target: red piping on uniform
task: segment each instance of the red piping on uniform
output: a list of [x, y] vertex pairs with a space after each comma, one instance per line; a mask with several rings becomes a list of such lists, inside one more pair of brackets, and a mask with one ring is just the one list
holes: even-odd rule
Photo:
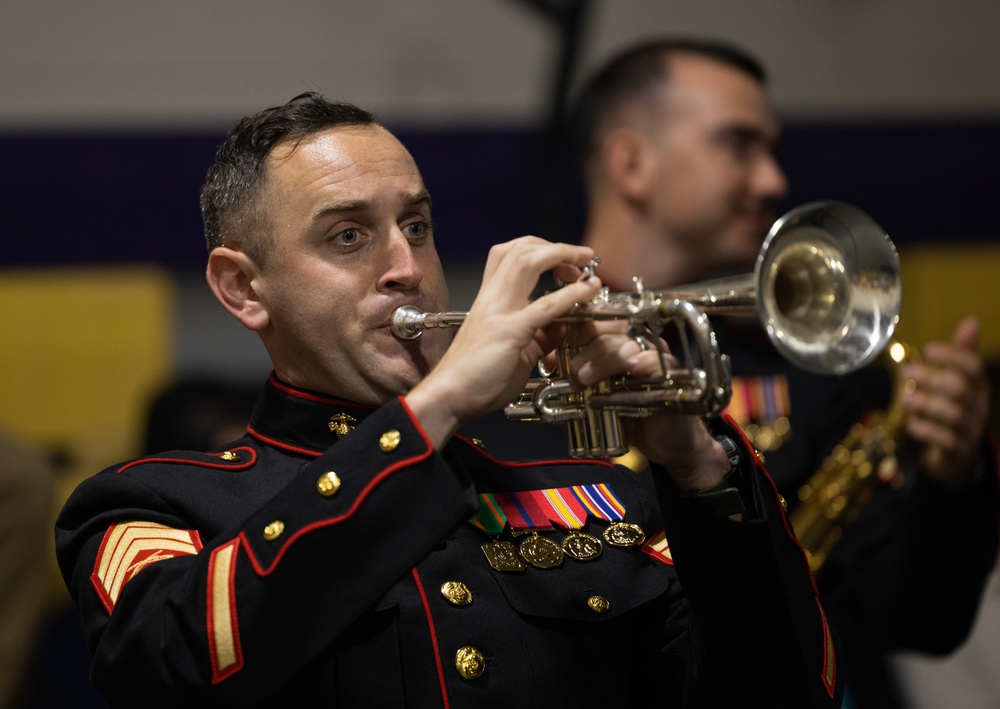
[[614, 468], [615, 464], [607, 460], [587, 458], [579, 459], [547, 459], [527, 461], [522, 462], [499, 459], [491, 455], [462, 435], [456, 434], [455, 438], [460, 440], [473, 448], [481, 455], [495, 463], [507, 467], [515, 468], [528, 467], [534, 467], [540, 465], [591, 465], [596, 464]]
[[408, 404], [403, 396], [399, 396], [397, 399], [414, 427], [419, 433], [428, 448], [433, 450], [433, 445], [428, 435], [421, 424], [408, 405]]
[[296, 446], [282, 442], [264, 435], [249, 426], [248, 427], [248, 433], [253, 437], [271, 446], [291, 452], [317, 457], [322, 455], [322, 451], [315, 450]]
[[425, 460], [430, 457], [432, 451], [428, 450], [422, 455], [399, 461], [394, 465], [387, 468], [373, 478], [363, 489], [349, 509], [343, 514], [304, 527], [291, 536], [281, 548], [271, 563], [267, 568], [262, 567], [254, 555], [245, 531], [241, 531], [239, 535], [247, 550], [251, 563], [258, 575], [263, 576], [269, 575], [276, 567], [291, 544], [309, 532], [339, 523], [353, 516], [361, 504], [377, 485], [394, 472]]
[[837, 665], [835, 657], [831, 657], [833, 645], [831, 633], [824, 609], [818, 598], [816, 599], [822, 623], [824, 638], [823, 664], [824, 668], [832, 665], [832, 677], [828, 677], [826, 672], [823, 673], [822, 680], [828, 694], [833, 699], [836, 689]]
[[373, 410], [378, 407], [370, 405], [360, 404], [322, 395], [304, 391], [297, 389], [285, 384], [278, 379], [273, 371], [269, 378], [270, 383], [276, 388], [283, 392], [295, 397], [321, 403], [354, 407], [359, 408], [364, 408]]
[[[813, 576], [809, 567], [807, 555], [791, 528], [787, 515], [781, 514], [782, 522], [787, 535], [798, 550], [801, 556], [809, 577], [810, 583], [819, 608], [820, 618], [824, 633], [823, 642], [824, 670], [830, 661], [827, 651], [827, 638], [829, 631], [825, 613], [819, 600], [819, 593]], [[754, 456], [754, 464], [760, 473], [762, 478], [766, 481], [776, 499], [780, 501], [781, 497], [774, 482], [758, 458]], [[750, 451], [754, 449], [742, 430], [731, 416], [724, 414], [722, 418], [735, 428]], [[824, 671], [822, 679], [825, 688], [832, 699], [835, 689], [835, 682], [831, 685], [828, 681]], [[836, 663], [833, 667], [835, 678], [836, 676]]]
[[[115, 473], [121, 473], [132, 467], [149, 463], [166, 463], [184, 465], [191, 465], [206, 468], [224, 470], [243, 470], [253, 466], [256, 462], [256, 452], [253, 448], [242, 446], [230, 450], [235, 451], [247, 451], [250, 455], [250, 460], [237, 465], [216, 463], [187, 459], [160, 457], [153, 457], [138, 459], [130, 462], [117, 469]], [[221, 453], [205, 453], [205, 455], [219, 456]]]
[[417, 569], [413, 568], [411, 572], [424, 609], [428, 624], [428, 628], [431, 642], [442, 696], [442, 700], [444, 709], [449, 709], [450, 705], [446, 688], [444, 673], [434, 624], [429, 603], [418, 573]]
[[[798, 549], [807, 568], [809, 567], [808, 558], [805, 552], [794, 533], [788, 521], [787, 515], [782, 514], [782, 522], [787, 535]], [[779, 501], [782, 499], [773, 480], [767, 472], [757, 456], [755, 455], [753, 459], [754, 464], [758, 471], [762, 474], [762, 478], [766, 481], [774, 496]], [[742, 430], [732, 417], [725, 413], [723, 417], [740, 435], [746, 447], [752, 451], [753, 447]], [[818, 595], [818, 590], [810, 571], [810, 581], [814, 594]]]

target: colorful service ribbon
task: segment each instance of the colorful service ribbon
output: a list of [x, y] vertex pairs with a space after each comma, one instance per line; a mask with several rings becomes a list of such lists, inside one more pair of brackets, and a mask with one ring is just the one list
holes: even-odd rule
[[768, 423], [789, 415], [790, 403], [787, 379], [780, 374], [771, 376], [733, 377], [731, 381], [732, 396], [726, 411], [739, 425], [744, 426], [751, 422]]
[[610, 522], [623, 520], [626, 510], [619, 498], [606, 483], [537, 490], [509, 492], [481, 493], [479, 511], [468, 521], [492, 537], [499, 535], [508, 522], [513, 529], [537, 529], [556, 525], [565, 529], [580, 529], [585, 525], [588, 515]]

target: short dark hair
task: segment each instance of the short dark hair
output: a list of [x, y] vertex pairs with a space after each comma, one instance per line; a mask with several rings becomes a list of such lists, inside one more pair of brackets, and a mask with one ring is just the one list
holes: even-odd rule
[[206, 243], [209, 250], [222, 245], [238, 246], [261, 265], [266, 259], [271, 246], [266, 235], [269, 226], [260, 198], [266, 179], [267, 159], [276, 145], [288, 139], [294, 140], [296, 145], [306, 137], [336, 126], [379, 125], [376, 116], [347, 102], [332, 101], [315, 92], [306, 92], [295, 97], [283, 105], [266, 109], [244, 118], [235, 125], [220, 145], [202, 187], [200, 200]]
[[693, 54], [717, 61], [742, 71], [762, 84], [766, 84], [766, 71], [760, 62], [743, 49], [724, 41], [688, 38], [669, 37], [644, 41], [619, 51], [590, 76], [578, 93], [570, 114], [570, 135], [575, 155], [585, 163], [597, 150], [598, 134], [607, 119], [625, 102], [668, 80], [667, 57], [683, 53]]

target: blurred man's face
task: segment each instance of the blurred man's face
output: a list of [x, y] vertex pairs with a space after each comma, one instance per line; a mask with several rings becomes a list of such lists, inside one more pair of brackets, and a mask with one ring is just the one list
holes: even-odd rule
[[273, 232], [273, 255], [253, 280], [254, 289], [267, 313], [267, 325], [259, 330], [280, 378], [295, 385], [365, 403], [378, 404], [413, 387], [441, 357], [451, 336], [444, 331], [431, 331], [414, 341], [400, 341], [388, 330], [390, 314], [400, 305], [411, 304], [425, 311], [447, 310], [449, 296], [432, 236], [430, 200], [414, 160], [394, 136], [379, 126], [354, 126], [331, 129], [304, 139], [296, 148], [289, 140], [272, 150], [263, 200]]
[[787, 193], [787, 181], [773, 154], [780, 129], [765, 88], [747, 74], [719, 62], [694, 55], [675, 55], [670, 61], [669, 82], [661, 97], [658, 121], [649, 128], [658, 157], [657, 187], [649, 199], [649, 216], [701, 266], [700, 279], [721, 272], [742, 272], [751, 266], [776, 215], [777, 204]]

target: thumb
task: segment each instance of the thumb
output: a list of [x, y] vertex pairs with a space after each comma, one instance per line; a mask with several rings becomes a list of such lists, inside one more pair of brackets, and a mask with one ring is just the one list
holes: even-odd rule
[[967, 316], [960, 321], [955, 330], [952, 341], [955, 346], [971, 352], [978, 352], [981, 331], [981, 327], [978, 319], [974, 316]]

